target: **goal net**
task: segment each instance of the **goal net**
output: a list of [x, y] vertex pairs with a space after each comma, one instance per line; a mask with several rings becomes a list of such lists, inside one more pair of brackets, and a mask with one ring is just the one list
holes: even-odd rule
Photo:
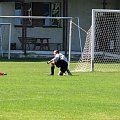
[[87, 31], [86, 36], [86, 40], [84, 46], [84, 48], [80, 57], [80, 59], [74, 70], [75, 72], [80, 71], [100, 71], [104, 72], [111, 71], [109, 72], [116, 71], [120, 71], [120, 10], [101, 10], [93, 9], [92, 12], [92, 27]]
[[87, 31], [85, 31], [86, 38], [85, 41], [84, 47], [82, 52], [81, 53], [80, 60], [79, 58], [78, 62], [75, 67], [73, 71], [71, 72], [85, 72], [90, 71], [91, 67], [91, 28]]

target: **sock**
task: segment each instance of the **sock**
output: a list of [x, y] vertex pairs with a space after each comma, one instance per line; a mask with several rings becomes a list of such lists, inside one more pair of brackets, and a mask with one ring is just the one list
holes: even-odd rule
[[51, 74], [54, 75], [54, 70], [55, 66], [51, 66]]
[[72, 74], [69, 69], [67, 69], [68, 75], [72, 75]]

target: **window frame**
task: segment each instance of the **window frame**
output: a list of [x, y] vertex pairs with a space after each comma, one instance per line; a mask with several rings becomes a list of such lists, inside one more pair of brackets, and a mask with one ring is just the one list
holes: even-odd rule
[[[30, 8], [32, 10], [32, 5], [29, 1], [29, 3], [24, 3], [24, 4], [26, 8], [25, 13], [23, 9], [22, 3], [18, 2], [16, 2], [15, 5], [15, 16], [17, 16], [16, 13], [16, 4], [21, 5], [20, 8], [22, 9], [18, 9], [20, 13], [18, 16], [24, 16], [22, 15], [29, 16], [30, 16], [28, 12]], [[15, 26], [20, 27], [22, 27], [24, 22], [24, 20], [23, 18], [15, 18]], [[32, 26], [32, 20], [31, 19], [27, 19], [25, 22], [26, 22], [26, 26], [28, 27]], [[16, 21], [17, 20], [20, 22], [16, 23]], [[30, 14], [32, 15], [32, 11], [30, 11], [31, 13]], [[27, 9], [27, 7], [28, 7], [28, 8]]]
[[[49, 10], [48, 10], [50, 18], [51, 17], [60, 17], [61, 15], [61, 2], [28, 2], [23, 4], [26, 4], [26, 7], [28, 3], [29, 5], [30, 3], [30, 7], [28, 7], [29, 9], [25, 10], [23, 10], [23, 7], [21, 3], [20, 2], [16, 2], [15, 5], [15, 12], [16, 10], [16, 4], [20, 4], [21, 6], [21, 15], [26, 15], [27, 16], [28, 15], [35, 16], [34, 13], [35, 13], [33, 9], [33, 5], [36, 3], [49, 4]], [[25, 25], [28, 27], [54, 27], [58, 28], [61, 27], [61, 20], [53, 19], [48, 19], [47, 17], [46, 21], [46, 25], [45, 22], [45, 20], [41, 21], [41, 22], [40, 26], [36, 21], [36, 26], [35, 23], [34, 25], [35, 21], [36, 20], [30, 19], [29, 20], [30, 23]], [[15, 26], [18, 27], [22, 27], [23, 25], [23, 19], [21, 18], [16, 18], [17, 21], [17, 19], [22, 21], [19, 21], [22, 23], [20, 24], [18, 23], [17, 25], [15, 21]], [[58, 9], [57, 10], [58, 14], [56, 16], [52, 13], [56, 10], [52, 10], [53, 5], [55, 7], [57, 5], [58, 5]], [[30, 8], [31, 10], [29, 15], [28, 10], [29, 10]], [[24, 11], [28, 11], [26, 13]], [[15, 14], [16, 16], [16, 13]]]

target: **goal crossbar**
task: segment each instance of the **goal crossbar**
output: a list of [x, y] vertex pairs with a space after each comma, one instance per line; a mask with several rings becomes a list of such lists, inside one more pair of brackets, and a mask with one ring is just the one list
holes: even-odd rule
[[[68, 53], [69, 51], [69, 57], [68, 58], [70, 63], [70, 59], [71, 55], [70, 57], [71, 51], [71, 38], [72, 30], [71, 32], [72, 26], [71, 27], [72, 22], [69, 22], [72, 21], [74, 20], [72, 19], [77, 19], [77, 24], [73, 23], [73, 24], [77, 26], [79, 26], [79, 17], [52, 17], [46, 16], [48, 17], [42, 16], [0, 16], [0, 18], [4, 18], [2, 19], [6, 18], [6, 19], [10, 18], [15, 19], [15, 18], [24, 19], [61, 19], [66, 20], [64, 19], [69, 20], [68, 24], [69, 23], [69, 27], [68, 32], [69, 30], [68, 34], [69, 48]], [[10, 51], [11, 37], [11, 27], [12, 23], [9, 23], [10, 27], [10, 31], [8, 32], [10, 32], [9, 36], [10, 34], [9, 39], [9, 51], [8, 54], [9, 52], [8, 56], [9, 60], [10, 58]], [[80, 42], [80, 48], [81, 46], [81, 41], [80, 30], [78, 29], [79, 36]], [[0, 23], [3, 24], [9, 24], [7, 23]]]
[[72, 19], [74, 17], [51, 17], [47, 16], [49, 17], [41, 16], [0, 16], [0, 18], [22, 18], [26, 19], [24, 18], [28, 19], [26, 18], [31, 19], [29, 18], [34, 19]]

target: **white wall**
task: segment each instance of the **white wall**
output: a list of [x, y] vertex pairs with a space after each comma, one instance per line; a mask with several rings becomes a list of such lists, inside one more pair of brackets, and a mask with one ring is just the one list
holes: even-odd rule
[[[1, 2], [0, 5], [0, 16], [9, 16], [12, 15], [10, 16], [14, 15], [14, 3], [8, 2]], [[9, 40], [8, 42], [9, 38], [8, 40], [9, 32], [9, 26], [8, 25], [4, 25], [3, 27], [3, 24], [1, 28], [2, 30], [2, 38], [3, 42], [2, 40], [3, 49], [6, 49], [4, 50], [8, 49], [8, 44]], [[12, 19], [8, 19], [0, 18], [0, 22], [3, 23], [13, 23], [13, 20]], [[13, 37], [14, 33], [14, 25], [12, 25], [12, 41], [10, 42], [14, 42], [14, 35]]]
[[[62, 43], [62, 28], [48, 28], [36, 27], [32, 28], [34, 27], [30, 27], [28, 28], [27, 29], [27, 36], [30, 37], [47, 37], [51, 38], [50, 41], [52, 43], [57, 42], [55, 43], [59, 42]], [[14, 24], [15, 19], [10, 19], [6, 18], [8, 19], [0, 19], [0, 22], [8, 22], [12, 23], [12, 41], [10, 42], [15, 43], [16, 43], [17, 47], [16, 45], [17, 49], [21, 49], [21, 44], [19, 40], [18, 41], [18, 37], [21, 37], [22, 35], [22, 29], [20, 27], [16, 27], [14, 26], [15, 22]], [[3, 16], [14, 16], [15, 14], [15, 4], [12, 2], [4, 2], [0, 3], [0, 15]], [[5, 36], [3, 42], [3, 49], [7, 50], [8, 48], [8, 29], [6, 32], [4, 28], [3, 32], [4, 30], [4, 35], [2, 36]], [[54, 1], [56, 0], [52, 0]]]
[[[92, 9], [102, 9], [103, 7], [103, 5], [102, 0], [68, 0], [69, 4], [68, 2], [68, 16], [75, 17], [76, 17], [76, 16], [80, 18], [80, 27], [81, 27], [87, 31], [90, 27], [91, 26], [92, 14]], [[79, 50], [79, 44], [78, 33], [76, 27], [73, 26], [72, 37], [72, 49], [75, 50]], [[106, 0], [107, 2], [106, 8], [109, 9], [115, 9], [119, 7], [120, 8], [120, 1], [118, 0]], [[84, 46], [85, 37], [85, 33], [81, 31], [82, 43]], [[115, 1], [119, 1], [119, 3], [119, 4], [115, 4], [118, 3], [118, 2]]]

